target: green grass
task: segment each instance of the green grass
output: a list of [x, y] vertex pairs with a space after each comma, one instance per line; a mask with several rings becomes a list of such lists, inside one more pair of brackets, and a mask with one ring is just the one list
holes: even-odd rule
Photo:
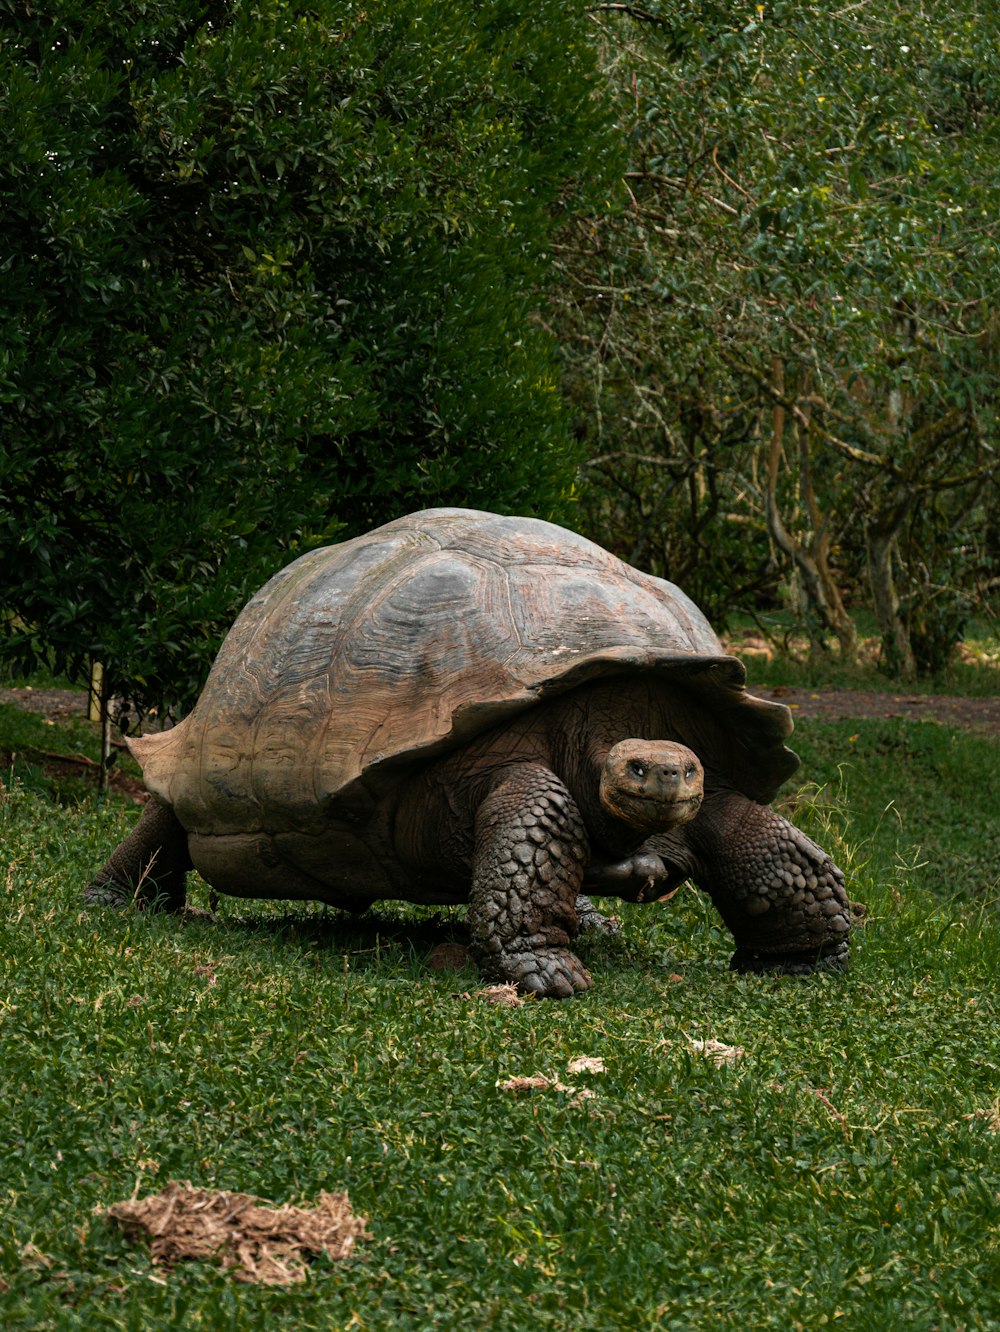
[[[97, 765], [100, 760], [100, 726], [81, 715], [54, 721], [40, 714], [28, 712], [13, 705], [0, 703], [0, 753], [3, 757], [3, 770], [0, 774], [9, 783], [15, 781], [35, 794], [48, 795], [65, 804], [91, 799], [97, 790]], [[141, 774], [138, 766], [121, 746], [113, 748], [114, 770], [139, 779]], [[60, 755], [71, 756], [75, 761], [60, 764], [51, 761]]]
[[14, 781], [39, 795], [50, 794], [64, 801], [84, 798], [96, 789], [96, 776], [87, 765], [81, 764], [78, 771], [56, 777], [47, 768], [46, 756], [50, 754], [80, 755], [96, 763], [101, 755], [97, 726], [82, 717], [55, 722], [8, 704], [0, 704], [0, 746], [7, 759], [2, 777], [9, 782]]
[[[803, 761], [803, 772], [821, 789], [819, 805], [830, 799], [849, 821], [845, 831], [856, 856], [874, 857], [873, 868], [883, 875], [891, 865], [910, 888], [926, 889], [938, 901], [954, 896], [1000, 901], [1000, 808], [997, 777], [1000, 748], [996, 740], [930, 723], [888, 719], [877, 721], [850, 720], [824, 723], [807, 719], [798, 724], [791, 742]], [[793, 798], [788, 816], [797, 819]], [[808, 789], [797, 798], [810, 800]]]
[[[804, 655], [800, 657], [777, 656], [769, 660], [763, 657], [745, 658], [751, 685], [773, 687], [782, 685], [802, 688], [871, 690], [894, 694], [922, 694], [945, 693], [970, 697], [992, 697], [1000, 693], [1000, 667], [995, 663], [981, 664], [957, 661], [939, 678], [924, 678], [903, 682], [882, 672], [873, 664], [843, 664], [836, 655], [821, 659], [811, 659]], [[742, 655], [738, 644], [730, 649], [736, 655]]]
[[[625, 936], [582, 945], [596, 988], [575, 1000], [495, 1008], [476, 998], [476, 975], [428, 969], [429, 944], [458, 930], [458, 916], [387, 907], [371, 922], [318, 912], [289, 917], [232, 903], [216, 923], [83, 910], [79, 891], [135, 814], [122, 803], [64, 804], [10, 782], [0, 802], [3, 896], [0, 1008], [0, 1106], [5, 1140], [0, 1169], [0, 1319], [13, 1329], [193, 1327], [587, 1329], [755, 1328], [984, 1329], [1000, 1325], [1000, 1029], [997, 992], [998, 924], [996, 744], [924, 723], [807, 723], [795, 732], [807, 776], [826, 785], [799, 795], [796, 819], [844, 862], [869, 913], [848, 975], [799, 980], [737, 977], [728, 971], [729, 942], [707, 902], [687, 889], [666, 906], [620, 907]], [[101, 1217], [100, 1208], [175, 1179], [295, 1201], [345, 1187], [372, 1233], [346, 1264], [317, 1260], [304, 1287], [242, 1286], [210, 1264], [185, 1264], [166, 1275]], [[497, 1086], [508, 1077], [543, 1073], [594, 1095], [550, 1089], [515, 1095]], [[691, 1049], [690, 1037], [743, 1047], [743, 1058], [720, 1067]], [[567, 1063], [581, 1054], [605, 1060], [605, 1073], [568, 1074]]]

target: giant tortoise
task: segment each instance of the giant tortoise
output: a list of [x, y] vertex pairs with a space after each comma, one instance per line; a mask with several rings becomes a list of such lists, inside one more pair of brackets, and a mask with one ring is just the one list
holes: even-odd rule
[[736, 969], [798, 972], [846, 966], [851, 912], [841, 872], [818, 846], [768, 806], [799, 761], [784, 743], [793, 727], [788, 709], [747, 694], [743, 664], [725, 653], [702, 613], [676, 586], [633, 569], [592, 542], [548, 522], [460, 509], [432, 509], [399, 519], [355, 539], [306, 554], [281, 571], [248, 603], [225, 640], [194, 710], [175, 728], [130, 741], [152, 797], [135, 827], [86, 890], [90, 903], [122, 904], [137, 895], [177, 910], [185, 903], [185, 873], [193, 867], [219, 892], [246, 898], [312, 899], [357, 911], [385, 897], [419, 903], [466, 903], [473, 951], [483, 975], [546, 996], [567, 996], [592, 984], [570, 944], [581, 925], [603, 921], [583, 891], [654, 901], [688, 878], [708, 893], [736, 941]]

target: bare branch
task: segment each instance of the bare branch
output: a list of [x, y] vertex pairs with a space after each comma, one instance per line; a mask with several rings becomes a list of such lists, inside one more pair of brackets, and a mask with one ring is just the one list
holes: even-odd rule
[[658, 26], [664, 26], [664, 20], [658, 16], [625, 3], [603, 3], [589, 8], [587, 13], [623, 13], [639, 21], [651, 23]]

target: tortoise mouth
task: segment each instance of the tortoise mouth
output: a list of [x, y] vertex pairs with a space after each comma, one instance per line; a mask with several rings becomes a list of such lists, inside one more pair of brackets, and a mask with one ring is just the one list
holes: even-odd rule
[[679, 795], [673, 799], [644, 793], [628, 793], [619, 798], [618, 802], [623, 809], [631, 805], [637, 805], [650, 810], [659, 809], [670, 810], [693, 807], [698, 810], [703, 802], [703, 796], [698, 793], [690, 795]]
[[606, 807], [610, 813], [637, 829], [648, 832], [665, 831], [693, 819], [700, 810], [703, 800], [701, 793], [679, 795], [673, 798], [638, 792], [619, 792], [612, 794], [606, 793]]

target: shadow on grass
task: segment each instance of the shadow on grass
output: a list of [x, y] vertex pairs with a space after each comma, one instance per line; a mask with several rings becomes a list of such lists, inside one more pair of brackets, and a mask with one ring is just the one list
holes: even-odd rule
[[406, 915], [404, 907], [395, 912], [391, 906], [352, 915], [331, 908], [312, 911], [304, 908], [247, 914], [200, 914], [185, 921], [186, 928], [192, 925], [224, 935], [229, 941], [263, 942], [281, 948], [287, 947], [302, 954], [318, 952], [349, 958], [352, 971], [374, 969], [388, 961], [435, 970], [476, 970], [469, 954], [469, 932], [464, 918], [446, 910], [438, 911], [416, 908], [420, 915]]
[[[470, 951], [470, 935], [463, 907], [428, 908], [387, 901], [354, 916], [332, 907], [311, 910], [306, 907], [268, 911], [265, 903], [256, 913], [192, 912], [183, 919], [184, 928], [203, 929], [230, 942], [263, 943], [281, 949], [288, 948], [300, 954], [325, 953], [348, 959], [351, 971], [367, 971], [392, 963], [425, 971], [478, 971]], [[632, 971], [637, 962], [636, 943], [620, 932], [609, 934], [594, 930], [583, 934], [571, 944], [588, 966], [595, 965], [603, 971]], [[651, 958], [646, 963], [655, 969], [656, 961]]]

